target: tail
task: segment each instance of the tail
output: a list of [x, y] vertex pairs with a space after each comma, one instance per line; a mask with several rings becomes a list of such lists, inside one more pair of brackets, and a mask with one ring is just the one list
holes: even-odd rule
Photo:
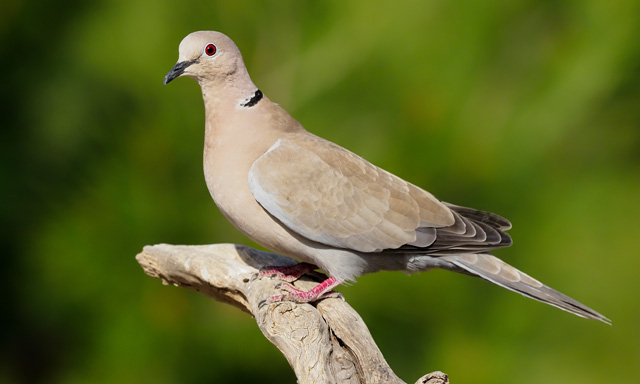
[[481, 254], [468, 253], [442, 256], [438, 258], [445, 260], [471, 274], [479, 277], [505, 288], [521, 294], [527, 297], [543, 302], [579, 316], [585, 318], [598, 320], [610, 325], [612, 321], [590, 308], [571, 298], [545, 285], [490, 254], [479, 253]]

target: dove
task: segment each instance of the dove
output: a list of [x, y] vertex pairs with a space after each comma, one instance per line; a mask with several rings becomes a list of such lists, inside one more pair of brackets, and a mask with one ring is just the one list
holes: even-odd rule
[[[251, 239], [266, 248], [299, 261], [297, 265], [268, 267], [260, 274], [282, 279], [285, 294], [273, 297], [272, 301], [285, 300], [312, 302], [332, 294], [334, 288], [366, 274], [382, 271], [422, 272], [437, 268], [478, 277], [528, 297], [548, 304], [582, 317], [611, 323], [606, 317], [573, 299], [549, 287], [490, 254], [491, 250], [512, 245], [512, 241], [506, 231], [512, 227], [508, 220], [496, 214], [443, 202], [425, 190], [390, 173], [338, 145], [312, 134], [280, 106], [272, 101], [252, 82], [239, 49], [231, 39], [220, 32], [200, 31], [189, 34], [180, 43], [178, 61], [164, 78], [164, 85], [183, 75], [194, 79], [200, 86], [205, 108], [205, 139], [203, 161], [206, 185], [218, 208], [230, 223]], [[287, 283], [316, 269], [324, 271], [329, 276], [310, 291], [302, 291]]]

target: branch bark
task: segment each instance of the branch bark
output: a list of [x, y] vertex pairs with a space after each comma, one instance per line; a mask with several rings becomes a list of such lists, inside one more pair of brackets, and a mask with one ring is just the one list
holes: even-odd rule
[[[161, 244], [145, 247], [136, 259], [148, 275], [162, 279], [163, 283], [183, 287], [200, 292], [214, 299], [234, 306], [252, 315], [265, 337], [282, 352], [294, 370], [300, 384], [339, 383], [374, 383], [397, 384], [404, 383], [391, 370], [371, 336], [361, 317], [343, 298], [327, 298], [312, 304], [303, 304], [286, 301], [265, 304], [268, 298], [280, 293], [277, 287], [279, 281], [266, 278], [256, 278], [259, 270], [269, 265], [288, 265], [295, 264], [294, 260], [275, 254], [240, 245], [224, 244], [185, 246]], [[415, 384], [448, 384], [448, 376], [441, 372], [433, 372], [418, 379]], [[308, 290], [319, 282], [311, 276], [304, 276], [293, 284], [300, 289]]]

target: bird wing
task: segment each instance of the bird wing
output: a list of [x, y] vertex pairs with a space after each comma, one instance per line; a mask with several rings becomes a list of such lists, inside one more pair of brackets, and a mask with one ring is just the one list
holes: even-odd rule
[[264, 209], [293, 231], [307, 238], [327, 245], [364, 252], [374, 252], [386, 249], [395, 249], [405, 245], [427, 247], [436, 240], [436, 228], [451, 226], [455, 221], [454, 215], [449, 208], [429, 193], [375, 166], [349, 151], [318, 137], [306, 133], [277, 141], [270, 149], [256, 160], [250, 169], [249, 182], [252, 194]]

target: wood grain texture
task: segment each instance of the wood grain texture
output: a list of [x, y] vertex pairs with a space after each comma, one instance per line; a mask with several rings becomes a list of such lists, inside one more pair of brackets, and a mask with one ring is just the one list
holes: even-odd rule
[[[200, 292], [214, 299], [234, 306], [252, 315], [265, 337], [281, 351], [293, 369], [300, 384], [333, 383], [389, 383], [405, 383], [393, 373], [371, 336], [362, 318], [341, 296], [322, 300], [314, 304], [303, 304], [286, 301], [274, 303], [266, 302], [270, 297], [282, 293], [278, 288], [279, 281], [267, 278], [257, 278], [258, 269], [271, 265], [293, 265], [295, 261], [279, 255], [233, 244], [221, 244], [194, 246], [160, 244], [146, 247], [135, 257], [148, 275], [159, 278], [167, 285], [175, 285]], [[448, 384], [448, 377], [441, 372], [434, 372], [420, 378], [415, 384]], [[297, 287], [306, 291], [318, 283], [309, 276], [305, 276], [293, 283]]]

